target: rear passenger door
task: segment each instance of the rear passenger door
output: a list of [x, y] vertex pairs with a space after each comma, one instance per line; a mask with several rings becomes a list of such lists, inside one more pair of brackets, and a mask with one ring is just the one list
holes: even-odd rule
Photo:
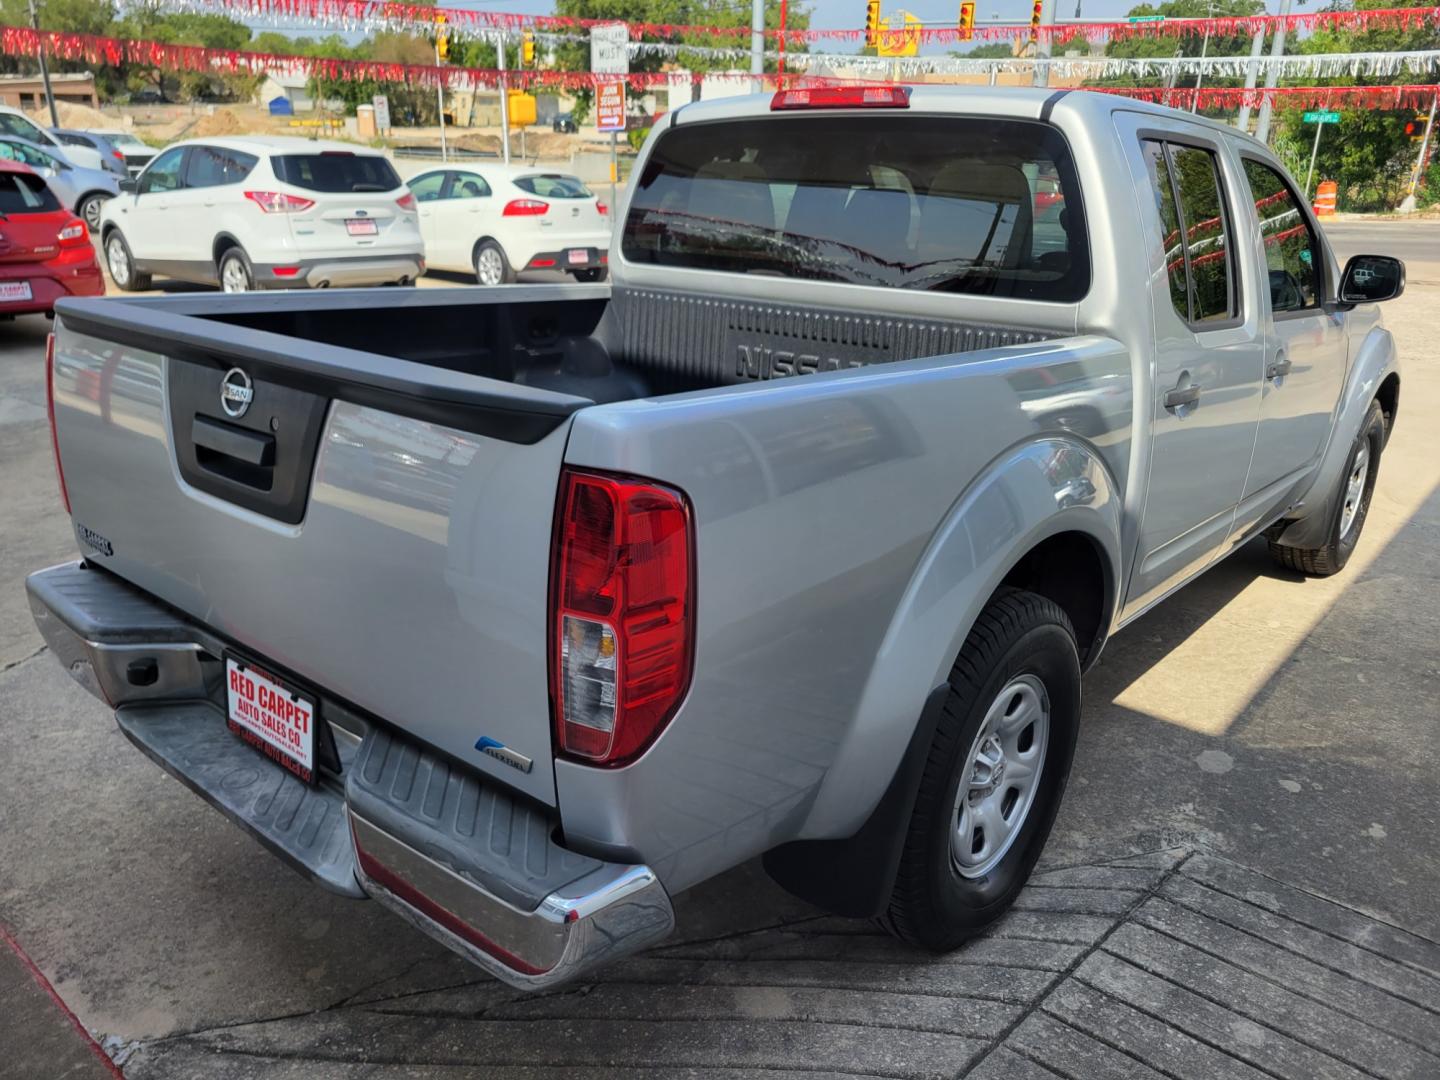
[[1268, 350], [1259, 427], [1243, 513], [1257, 520], [1288, 500], [1289, 487], [1306, 475], [1325, 448], [1348, 364], [1348, 344], [1342, 315], [1324, 308], [1331, 266], [1314, 220], [1290, 183], [1271, 164], [1241, 150], [1240, 159], [1247, 183], [1246, 214], [1252, 217], [1251, 236], [1257, 232], [1268, 279], [1261, 298], [1267, 309]]
[[1236, 162], [1210, 133], [1196, 127], [1193, 134], [1183, 129], [1158, 132], [1135, 129], [1131, 165], [1151, 241], [1151, 303], [1156, 347], [1150, 384], [1151, 460], [1137, 563], [1127, 597], [1127, 614], [1136, 613], [1206, 566], [1223, 548], [1244, 490], [1255, 438], [1265, 345], [1264, 322], [1255, 302], [1254, 273], [1243, 257], [1251, 246], [1237, 243], [1242, 220], [1236, 213], [1236, 194], [1243, 189]]

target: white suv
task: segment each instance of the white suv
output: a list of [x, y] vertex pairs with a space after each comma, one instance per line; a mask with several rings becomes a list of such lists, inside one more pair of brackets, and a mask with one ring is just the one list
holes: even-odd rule
[[159, 153], [135, 181], [121, 181], [122, 193], [105, 204], [99, 229], [111, 279], [125, 292], [149, 288], [151, 273], [219, 285], [229, 293], [254, 289], [414, 283], [424, 270], [424, 251], [413, 198], [384, 156], [352, 145], [288, 137], [239, 137], [196, 140], [176, 144]]

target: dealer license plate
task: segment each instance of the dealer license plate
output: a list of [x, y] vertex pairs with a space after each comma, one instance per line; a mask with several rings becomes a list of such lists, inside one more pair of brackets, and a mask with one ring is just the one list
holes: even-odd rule
[[306, 782], [313, 781], [316, 710], [312, 700], [283, 685], [263, 669], [226, 657], [228, 725], [233, 732]]
[[378, 235], [378, 223], [371, 219], [346, 219], [345, 224], [349, 235], [355, 236]]
[[0, 302], [12, 301], [28, 301], [32, 299], [32, 292], [31, 285], [28, 281], [0, 283]]
[[572, 249], [567, 252], [567, 259], [569, 264], [575, 264], [584, 265], [589, 263], [590, 259], [588, 250], [584, 249]]

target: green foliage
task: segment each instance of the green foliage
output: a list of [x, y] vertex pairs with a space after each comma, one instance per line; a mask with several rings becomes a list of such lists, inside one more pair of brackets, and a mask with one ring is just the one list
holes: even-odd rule
[[981, 44], [967, 51], [951, 51], [951, 56], [973, 59], [1006, 59], [1014, 56], [1014, 45], [1009, 41], [995, 41]]
[[651, 131], [650, 127], [639, 128], [631, 129], [626, 132], [626, 137], [629, 144], [634, 151], [638, 152], [648, 137]]
[[[1156, 58], [1176, 56], [1198, 56], [1203, 48], [1207, 56], [1244, 55], [1249, 52], [1251, 41], [1248, 35], [1211, 36], [1207, 42], [1203, 35], [1186, 35], [1177, 37], [1141, 36], [1111, 40], [1106, 46], [1106, 56], [1123, 58]], [[1264, 13], [1264, 0], [1169, 0], [1157, 5], [1143, 3], [1130, 9], [1126, 14], [1131, 17], [1160, 15], [1168, 18], [1194, 18], [1244, 16]]]

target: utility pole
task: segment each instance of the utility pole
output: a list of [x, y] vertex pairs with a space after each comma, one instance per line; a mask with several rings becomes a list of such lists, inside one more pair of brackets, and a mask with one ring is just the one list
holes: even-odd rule
[[[1202, 44], [1202, 50], [1199, 58], [1202, 63], [1197, 69], [1196, 81], [1190, 111], [1194, 114], [1198, 109], [1199, 93], [1203, 79], [1203, 62], [1208, 51], [1208, 42], [1210, 34], [1207, 21], [1207, 26]], [[1207, 16], [1213, 18], [1214, 6], [1213, 1], [1207, 5]]]
[[504, 164], [509, 165], [511, 161], [510, 142], [508, 82], [506, 74], [506, 39], [503, 33], [497, 36], [498, 43], [497, 54], [498, 61], [497, 66], [499, 71], [500, 113], [502, 137], [502, 156]]
[[[444, 82], [442, 78], [437, 84], [437, 113], [439, 126], [442, 163], [448, 161], [448, 155], [446, 139], [444, 89]], [[438, 43], [436, 49], [436, 64], [437, 68], [441, 66], [441, 60]]]
[[1440, 94], [1433, 98], [1415, 167], [1412, 172], [1409, 190], [1399, 209], [1404, 213], [1413, 212], [1416, 208], [1419, 185], [1423, 175], [1433, 136], [1437, 105], [1440, 101]]
[[[1255, 33], [1252, 39], [1250, 57], [1246, 70], [1245, 91], [1252, 91], [1255, 87], [1258, 78], [1259, 60], [1263, 49], [1264, 39], [1264, 30]], [[1240, 131], [1246, 132], [1248, 128], [1251, 110], [1248, 100], [1242, 103], [1236, 125]]]
[[751, 41], [751, 73], [753, 78], [753, 91], [758, 93], [763, 91], [764, 35], [764, 0], [752, 0]]
[[1036, 38], [1036, 62], [1033, 70], [1032, 85], [1044, 87], [1049, 85], [1050, 65], [1043, 61], [1048, 61], [1052, 54], [1052, 43], [1049, 31], [1055, 24], [1055, 0], [1040, 0], [1041, 6], [1040, 23], [1041, 31]]
[[[61, 127], [54, 95], [52, 90], [44, 40], [37, 41], [37, 53], [44, 91], [53, 127]], [[40, 31], [35, 0], [29, 0], [28, 6], [31, 25], [38, 35]]]
[[1310, 198], [1310, 191], [1322, 133], [1325, 122], [1323, 111], [1316, 125], [1316, 130], [1304, 188], [1303, 196], [1307, 202]]
[[[1277, 62], [1272, 64], [1266, 74], [1265, 88], [1268, 92], [1277, 86], [1281, 66], [1278, 61], [1283, 58], [1287, 31], [1285, 20], [1290, 13], [1291, 0], [1282, 0], [1270, 57]], [[1261, 102], [1257, 122], [1256, 136], [1260, 141], [1268, 144], [1269, 131], [1272, 112], [1272, 95], [1267, 94]]]

